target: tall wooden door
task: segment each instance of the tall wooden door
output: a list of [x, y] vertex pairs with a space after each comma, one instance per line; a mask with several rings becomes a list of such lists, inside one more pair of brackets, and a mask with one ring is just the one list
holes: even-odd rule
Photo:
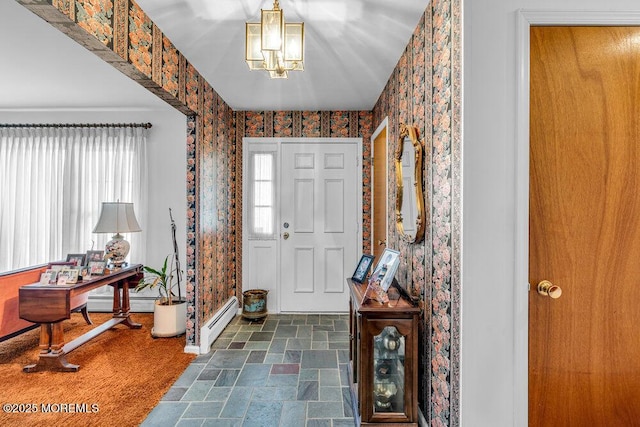
[[[529, 425], [534, 426], [629, 426], [640, 424], [640, 27], [535, 27], [531, 29], [530, 204], [529, 385]], [[536, 284], [546, 279], [563, 291], [558, 299], [539, 295]]]
[[377, 260], [386, 247], [387, 237], [387, 169], [387, 128], [385, 127], [375, 138], [373, 142], [373, 201], [373, 213], [372, 217], [373, 223], [372, 248], [373, 255]]
[[283, 236], [280, 247], [281, 305], [281, 311], [324, 312], [347, 312], [349, 302], [345, 278], [350, 276], [358, 260], [358, 221], [357, 176], [358, 148], [355, 143], [319, 143], [315, 144], [282, 144], [281, 200], [280, 205], [281, 230]]

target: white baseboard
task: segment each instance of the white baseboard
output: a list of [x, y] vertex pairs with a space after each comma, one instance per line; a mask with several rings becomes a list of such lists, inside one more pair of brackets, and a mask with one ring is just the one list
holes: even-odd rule
[[189, 345], [184, 347], [184, 353], [199, 354], [200, 354], [200, 347], [193, 345]]
[[217, 311], [213, 317], [203, 325], [201, 329], [199, 353], [204, 354], [208, 353], [213, 342], [222, 332], [227, 325], [237, 314], [238, 299], [234, 296], [221, 308]]

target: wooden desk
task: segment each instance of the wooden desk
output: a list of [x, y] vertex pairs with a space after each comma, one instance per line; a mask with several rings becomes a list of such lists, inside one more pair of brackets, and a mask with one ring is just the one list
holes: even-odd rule
[[[66, 355], [81, 345], [118, 324], [122, 323], [131, 328], [138, 329], [142, 325], [132, 321], [129, 314], [130, 307], [129, 292], [129, 287], [135, 287], [142, 276], [142, 265], [136, 264], [114, 271], [110, 274], [102, 276], [94, 276], [89, 280], [67, 285], [54, 285], [32, 284], [19, 287], [19, 317], [28, 321], [41, 324], [39, 360], [34, 364], [23, 367], [24, 372], [34, 372], [42, 368], [71, 372], [78, 372], [79, 366], [67, 362]], [[71, 308], [71, 300], [74, 296], [88, 292], [106, 285], [113, 286], [113, 318], [77, 338], [65, 344], [62, 321], [70, 318]]]

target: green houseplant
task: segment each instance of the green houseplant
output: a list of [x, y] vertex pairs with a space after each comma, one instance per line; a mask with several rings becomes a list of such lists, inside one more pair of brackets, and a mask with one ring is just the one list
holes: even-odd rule
[[147, 266], [143, 267], [145, 275], [139, 282], [135, 289], [138, 292], [148, 289], [157, 289], [159, 296], [154, 305], [154, 326], [151, 332], [154, 337], [171, 337], [183, 334], [186, 330], [186, 303], [181, 294], [179, 276], [180, 272], [179, 269], [174, 267], [173, 258], [170, 263], [167, 255], [161, 268], [159, 269]]
[[[137, 291], [141, 291], [145, 289], [150, 289], [157, 288], [159, 293], [161, 304], [166, 305], [173, 305], [175, 296], [174, 289], [178, 284], [176, 270], [173, 266], [173, 261], [169, 267], [168, 265], [169, 255], [165, 258], [162, 268], [159, 270], [148, 266], [144, 266], [143, 269], [146, 274], [139, 282], [135, 289]], [[179, 295], [177, 301], [181, 300], [181, 295]], [[178, 286], [178, 294], [180, 290]]]

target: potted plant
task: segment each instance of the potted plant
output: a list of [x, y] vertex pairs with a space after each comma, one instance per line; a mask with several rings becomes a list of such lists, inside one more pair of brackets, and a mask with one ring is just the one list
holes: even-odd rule
[[[148, 266], [143, 267], [145, 275], [139, 282], [135, 289], [138, 292], [148, 288], [149, 289], [157, 288], [159, 293], [159, 298], [155, 301], [154, 308], [154, 326], [151, 332], [152, 336], [157, 337], [173, 337], [185, 333], [186, 329], [186, 308], [187, 304], [181, 295], [180, 284], [180, 273], [179, 269], [174, 267], [173, 258], [169, 265], [169, 256], [168, 255], [164, 261], [162, 268], [158, 270]], [[177, 295], [173, 291], [177, 289]]]

